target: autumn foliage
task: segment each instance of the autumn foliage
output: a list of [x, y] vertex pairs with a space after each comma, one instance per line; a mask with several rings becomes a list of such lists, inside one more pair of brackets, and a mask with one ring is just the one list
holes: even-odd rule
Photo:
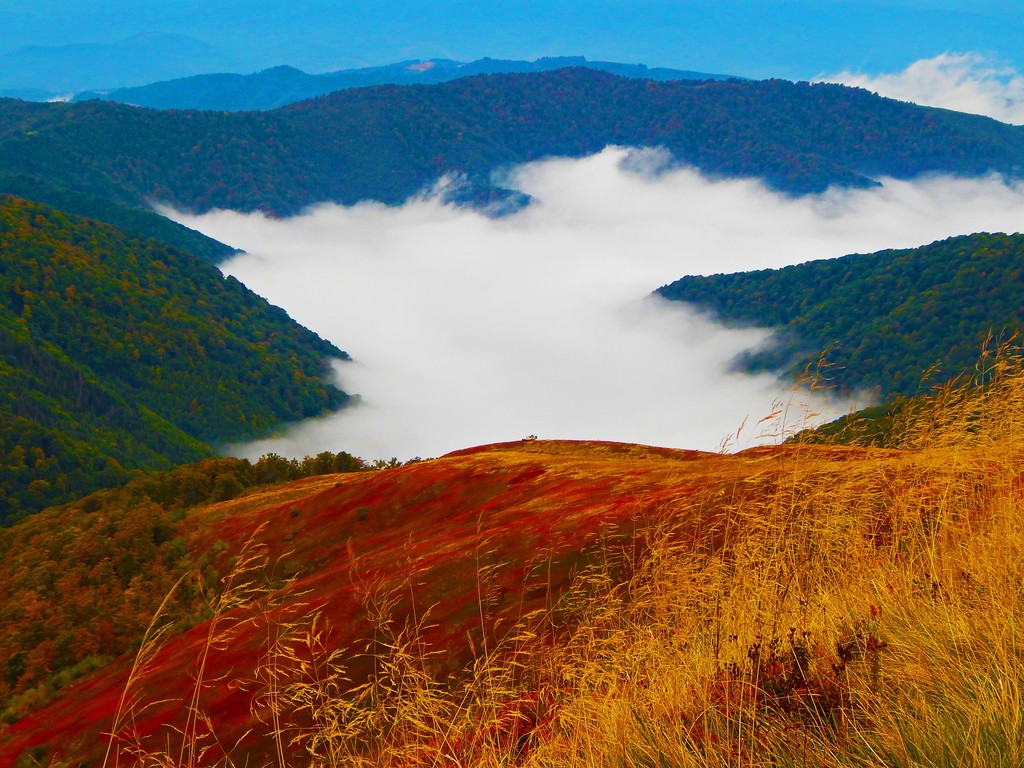
[[73, 685], [52, 705], [10, 725], [0, 738], [0, 758], [112, 765], [518, 766], [1016, 765], [1023, 756], [1019, 562], [1024, 545], [1020, 500], [1024, 378], [1015, 359], [986, 362], [971, 389], [948, 387], [904, 416], [901, 449], [789, 443], [724, 456], [607, 443], [534, 441], [488, 446], [389, 470], [307, 479], [192, 510], [186, 516], [203, 540], [226, 543], [211, 559], [222, 578], [204, 597], [208, 617], [191, 627], [160, 606], [140, 647]]

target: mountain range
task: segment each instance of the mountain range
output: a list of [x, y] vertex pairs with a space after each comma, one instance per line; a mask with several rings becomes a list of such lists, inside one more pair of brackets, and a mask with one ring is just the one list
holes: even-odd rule
[[[263, 434], [276, 424], [340, 407], [346, 396], [321, 383], [322, 359], [343, 354], [264, 307], [208, 266], [234, 251], [147, 209], [153, 200], [200, 212], [220, 207], [288, 215], [316, 202], [375, 200], [396, 204], [434, 184], [441, 173], [461, 175], [453, 196], [476, 205], [525, 204], [501, 186], [501, 169], [548, 156], [581, 156], [612, 144], [666, 147], [675, 159], [711, 174], [756, 176], [793, 195], [834, 185], [867, 186], [886, 176], [909, 177], [928, 172], [1017, 174], [1024, 165], [1024, 130], [985, 118], [887, 100], [863, 90], [820, 84], [723, 80], [655, 82], [576, 67], [552, 71], [471, 76], [435, 85], [389, 85], [349, 89], [267, 112], [158, 111], [99, 101], [47, 104], [0, 100], [0, 191], [12, 194], [2, 209], [9, 219], [3, 309], [7, 317], [6, 365], [24, 396], [8, 411], [4, 446], [42, 451], [45, 461], [9, 455], [5, 521], [125, 478], [132, 470], [161, 468], [210, 453], [212, 444]], [[766, 275], [685, 279], [660, 291], [666, 297], [695, 302], [726, 320], [786, 327], [791, 333], [772, 351], [745, 361], [749, 367], [786, 368], [838, 341], [839, 387], [875, 389], [884, 396], [908, 392], [918, 371], [939, 364], [949, 376], [966, 364], [986, 331], [1012, 327], [1016, 308], [1009, 297], [1019, 245], [1014, 238], [977, 237], [906, 254], [882, 254]], [[180, 358], [190, 382], [174, 384], [173, 366], [148, 339], [173, 339], [185, 332], [163, 306], [169, 297], [196, 302], [189, 311], [204, 319], [173, 352], [195, 347], [203, 353]], [[69, 379], [95, 388], [96, 394], [73, 402], [47, 383]], [[82, 292], [86, 276], [95, 283], [89, 324], [68, 291]], [[57, 275], [41, 269], [32, 254], [74, 254]], [[950, 291], [939, 324], [934, 323], [935, 291]], [[259, 345], [269, 338], [295, 346], [275, 352]], [[928, 307], [900, 308], [915, 296], [928, 297]], [[226, 381], [252, 382], [254, 389], [219, 386]], [[147, 409], [124, 419], [106, 419], [112, 409], [128, 414]], [[138, 324], [152, 324], [152, 331], [136, 339]], [[991, 294], [1004, 298], [983, 304], [976, 297]], [[914, 323], [931, 322], [923, 336]]]
[[85, 91], [75, 94], [71, 101], [99, 99], [158, 109], [190, 109], [235, 111], [272, 109], [345, 89], [389, 84], [400, 85], [433, 84], [484, 74], [543, 72], [572, 67], [578, 67], [611, 73], [623, 77], [660, 81], [679, 80], [723, 80], [732, 78], [724, 75], [603, 61], [589, 61], [583, 56], [542, 57], [534, 61], [503, 60], [486, 58], [470, 62], [462, 62], [446, 59], [410, 60], [382, 66], [345, 70], [320, 74], [308, 74], [290, 66], [278, 66], [250, 74], [205, 74], [133, 87], [101, 91]]

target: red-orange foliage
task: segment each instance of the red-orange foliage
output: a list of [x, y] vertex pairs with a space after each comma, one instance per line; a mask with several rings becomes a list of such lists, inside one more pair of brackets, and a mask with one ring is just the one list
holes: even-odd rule
[[[274, 748], [254, 725], [253, 702], [266, 693], [252, 676], [267, 652], [268, 627], [285, 624], [297, 612], [317, 612], [329, 621], [328, 649], [350, 649], [350, 671], [355, 685], [372, 672], [373, 657], [362, 655], [375, 629], [365, 621], [375, 602], [387, 596], [389, 617], [400, 627], [420, 621], [419, 641], [439, 673], [457, 671], [531, 611], [550, 608], [598, 544], [633, 541], [635, 531], [650, 521], [685, 510], [677, 530], [697, 547], [717, 547], [723, 542], [722, 511], [744, 481], [769, 482], [781, 463], [811, 452], [820, 471], [863, 457], [861, 449], [780, 447], [730, 456], [608, 443], [536, 441], [488, 446], [389, 470], [312, 478], [192, 511], [188, 519], [196, 541], [225, 542], [209, 561], [224, 574], [242, 542], [251, 535], [267, 550], [266, 600], [225, 616], [232, 640], [212, 646], [208, 664], [226, 683], [205, 687], [201, 701], [223, 745], [234, 745], [233, 760], [268, 758]], [[132, 661], [127, 655], [72, 688], [55, 703], [11, 726], [0, 738], [0, 765], [7, 765], [30, 746], [77, 758], [102, 755], [103, 731], [109, 729]], [[161, 746], [174, 741], [208, 629], [204, 623], [169, 636], [139, 689], [147, 706], [132, 725], [142, 743]], [[519, 725], [525, 750], [532, 727], [542, 727], [548, 704], [524, 701], [513, 705]], [[283, 591], [285, 579], [293, 577], [293, 601]], [[139, 605], [140, 614], [151, 610], [150, 601]]]

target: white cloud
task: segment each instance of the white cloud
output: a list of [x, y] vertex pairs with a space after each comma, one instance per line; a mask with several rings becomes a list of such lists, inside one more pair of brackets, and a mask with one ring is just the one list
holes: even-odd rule
[[524, 437], [605, 439], [713, 450], [748, 417], [752, 424], [788, 393], [770, 376], [753, 377], [727, 372], [734, 355], [765, 340], [766, 331], [723, 329], [678, 304], [647, 298], [650, 291], [681, 276], [762, 268], [891, 247], [912, 247], [946, 236], [984, 230], [1016, 231], [1024, 220], [1024, 191], [993, 178], [972, 180], [887, 181], [882, 189], [831, 192], [798, 200], [776, 195], [754, 181], [709, 181], [690, 169], [663, 170], [656, 152], [612, 149], [582, 160], [556, 159], [516, 168], [510, 179], [536, 202], [514, 215], [496, 220], [425, 197], [391, 208], [372, 202], [351, 207], [323, 205], [290, 220], [220, 211], [197, 217], [173, 214], [181, 222], [248, 251], [223, 268], [353, 355], [357, 362], [336, 366], [342, 388], [364, 396], [360, 406], [292, 428], [282, 437], [244, 447], [247, 456], [270, 451], [294, 455], [344, 450], [369, 458], [427, 456], [484, 443]]
[[866, 88], [883, 96], [924, 105], [983, 115], [1012, 124], [1024, 124], [1024, 77], [1013, 69], [999, 65], [980, 55], [972, 53], [945, 53], [935, 57], [915, 62], [899, 73], [872, 75], [848, 71], [818, 77], [818, 81], [833, 82]]

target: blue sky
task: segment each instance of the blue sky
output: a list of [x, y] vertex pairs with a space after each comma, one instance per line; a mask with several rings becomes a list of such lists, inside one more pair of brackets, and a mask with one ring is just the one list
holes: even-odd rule
[[1009, 0], [977, 0], [971, 3], [916, 0], [795, 0], [762, 3], [754, 0], [692, 0], [681, 2], [590, 0], [541, 1], [463, 0], [384, 2], [330, 2], [323, 0], [175, 0], [169, 3], [140, 0], [36, 0], [30, 3], [0, 0], [0, 54], [26, 46], [114, 42], [141, 33], [168, 32], [187, 34], [224, 49], [226, 58], [248, 71], [285, 63], [313, 72], [388, 63], [408, 58], [444, 57], [467, 60], [485, 56], [530, 59], [547, 55], [581, 54], [593, 58], [758, 77], [778, 76], [801, 80], [846, 68], [872, 73], [900, 70], [914, 61], [947, 52], [974, 52], [1024, 71], [1024, 9]]

